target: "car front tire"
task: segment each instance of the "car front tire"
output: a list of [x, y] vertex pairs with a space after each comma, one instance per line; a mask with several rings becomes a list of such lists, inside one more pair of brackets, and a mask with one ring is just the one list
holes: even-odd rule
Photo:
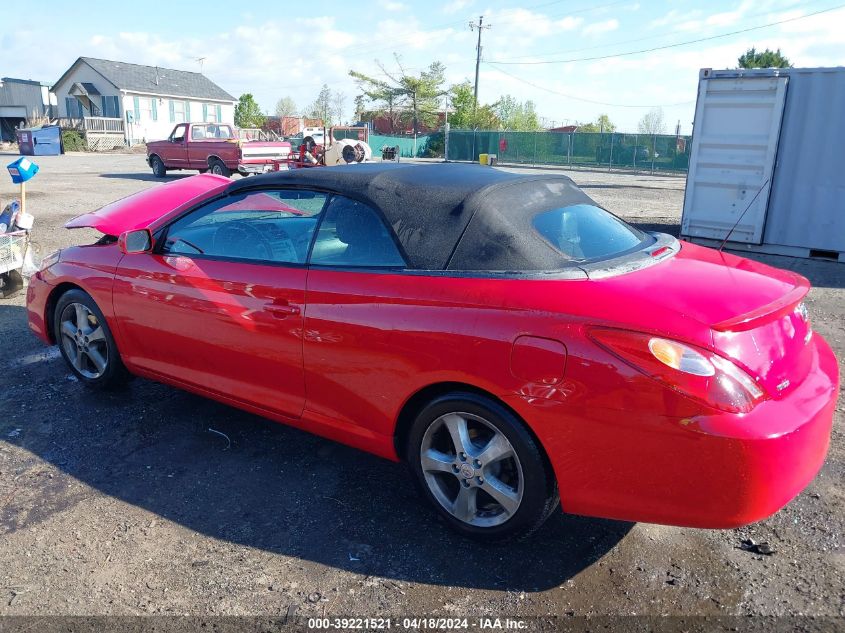
[[166, 175], [166, 169], [164, 164], [160, 157], [156, 156], [152, 156], [150, 163], [153, 174], [156, 178], [164, 178]]
[[56, 304], [53, 320], [54, 335], [62, 356], [75, 376], [86, 386], [96, 389], [110, 389], [124, 384], [129, 379], [129, 374], [122, 362], [113, 337], [103, 314], [91, 296], [78, 288], [63, 293]]
[[467, 537], [486, 542], [500, 542], [529, 536], [542, 525], [559, 503], [557, 485], [550, 467], [536, 441], [523, 424], [512, 412], [493, 400], [473, 393], [455, 392], [435, 399], [418, 414], [409, 433], [406, 455], [417, 487], [450, 527]]

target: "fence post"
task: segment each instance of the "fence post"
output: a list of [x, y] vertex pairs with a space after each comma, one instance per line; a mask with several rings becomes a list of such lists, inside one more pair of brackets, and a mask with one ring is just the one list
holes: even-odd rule
[[477, 162], [476, 149], [476, 138], [477, 128], [473, 128], [473, 140], [472, 147], [471, 162]]
[[613, 146], [614, 144], [614, 132], [610, 132], [610, 146], [609, 167], [609, 171], [612, 171]]
[[444, 161], [448, 163], [449, 137], [450, 127], [448, 122], [446, 122], [444, 128]]
[[633, 149], [633, 168], [635, 172], [636, 170], [636, 159], [638, 144], [638, 135], [635, 135], [635, 141]]
[[653, 134], [652, 155], [651, 173], [653, 176], [655, 169], [655, 163], [656, 141], [656, 134]]
[[533, 166], [537, 166], [537, 130], [535, 130], [534, 133], [534, 149]]
[[570, 132], [568, 135], [567, 161], [569, 169], [571, 170], [571, 156], [572, 148], [573, 134], [575, 133]]

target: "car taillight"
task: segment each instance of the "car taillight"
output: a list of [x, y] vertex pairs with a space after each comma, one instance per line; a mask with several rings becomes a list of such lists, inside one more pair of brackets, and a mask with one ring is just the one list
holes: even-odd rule
[[596, 343], [642, 373], [662, 383], [676, 391], [720, 410], [737, 413], [747, 413], [760, 401], [766, 398], [766, 393], [754, 379], [728, 359], [706, 350], [672, 340], [637, 332], [603, 328], [594, 328], [588, 333]]

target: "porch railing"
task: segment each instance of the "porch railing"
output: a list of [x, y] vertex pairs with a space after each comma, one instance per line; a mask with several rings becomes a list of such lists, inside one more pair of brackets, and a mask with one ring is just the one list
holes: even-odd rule
[[73, 118], [66, 118], [58, 118], [58, 125], [64, 129], [74, 129], [83, 132], [95, 134], [124, 134], [124, 122], [122, 118], [95, 117]]

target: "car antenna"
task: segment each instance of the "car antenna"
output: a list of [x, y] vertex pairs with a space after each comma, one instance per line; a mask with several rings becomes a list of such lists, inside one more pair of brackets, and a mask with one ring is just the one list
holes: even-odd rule
[[754, 196], [725, 237], [721, 243], [718, 252], [722, 252], [725, 245], [731, 235], [749, 209], [762, 191], [769, 182], [771, 178], [767, 178], [755, 194]]

